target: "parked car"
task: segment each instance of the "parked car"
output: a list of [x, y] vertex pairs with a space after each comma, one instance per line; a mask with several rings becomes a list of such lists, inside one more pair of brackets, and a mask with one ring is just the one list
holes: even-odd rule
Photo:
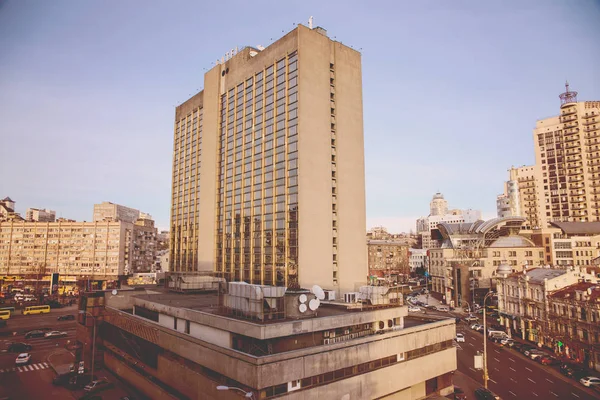
[[41, 330], [32, 330], [34, 331], [30, 331], [25, 334], [25, 339], [35, 338], [39, 337], [43, 337], [45, 336], [45, 332]]
[[547, 355], [546, 353], [541, 351], [536, 348], [531, 348], [533, 349], [528, 349], [523, 352], [524, 355], [532, 359], [534, 359], [541, 356]]
[[435, 311], [437, 310], [437, 307], [433, 305], [425, 305], [425, 308], [428, 309]]
[[456, 339], [455, 337], [456, 342], [465, 342], [465, 338], [463, 333], [456, 333]]
[[102, 390], [113, 386], [114, 385], [105, 378], [100, 378], [102, 379], [95, 380], [89, 383], [89, 384], [84, 387], [84, 391], [89, 392], [94, 392]]
[[20, 352], [18, 353], [26, 352], [30, 351], [32, 348], [32, 346], [25, 343], [20, 342], [16, 342], [9, 345], [8, 349], [8, 352]]
[[437, 306], [436, 308], [438, 311], [449, 312], [449, 307], [444, 305], [439, 305], [441, 306]]
[[467, 400], [467, 397], [464, 391], [459, 387], [455, 385], [454, 388], [454, 400]]
[[75, 320], [75, 315], [71, 315], [73, 314], [69, 315], [62, 315], [57, 318], [58, 321]]
[[596, 386], [600, 386], [600, 378], [589, 376], [585, 377], [580, 379], [580, 383], [587, 387]]
[[476, 389], [474, 393], [476, 399], [485, 400], [500, 400], [500, 397], [496, 395], [488, 389], [481, 387], [477, 389]]
[[524, 354], [525, 354], [526, 351], [529, 351], [535, 349], [537, 348], [528, 344], [522, 344], [518, 349], [518, 351]]
[[78, 374], [76, 375], [71, 377], [69, 380], [68, 386], [72, 389], [80, 389], [82, 388], [91, 382], [97, 379], [97, 378], [94, 374], [93, 378], [91, 375], [87, 374]]
[[67, 336], [67, 332], [55, 331], [52, 331], [45, 333], [45, 338], [58, 338], [65, 337]]
[[542, 364], [543, 365], [556, 365], [560, 364], [560, 360], [552, 356], [548, 355], [547, 356], [543, 356], [536, 359], [536, 361]]
[[468, 322], [474, 322], [478, 321], [478, 317], [474, 316], [476, 315], [470, 314], [466, 317], [465, 316], [465, 321]]
[[29, 353], [22, 353], [18, 355], [15, 361], [16, 366], [21, 365], [25, 365], [29, 363], [31, 359], [31, 354]]
[[513, 347], [515, 345], [515, 341], [513, 339], [509, 338], [505, 338], [500, 341], [500, 345], [509, 347]]
[[559, 369], [562, 374], [571, 378], [575, 379], [579, 379], [585, 377], [587, 374], [584, 368], [578, 365], [566, 363], [562, 363]]

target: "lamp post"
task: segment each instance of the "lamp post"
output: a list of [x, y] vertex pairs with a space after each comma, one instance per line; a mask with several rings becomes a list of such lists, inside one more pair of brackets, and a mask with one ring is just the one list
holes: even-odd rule
[[79, 310], [79, 314], [83, 314], [88, 315], [88, 314], [92, 317], [94, 322], [93, 329], [93, 333], [92, 352], [92, 358], [91, 375], [93, 380], [94, 378], [95, 354], [96, 338], [96, 317], [89, 312], [90, 311]]
[[253, 393], [252, 391], [248, 392], [236, 387], [225, 386], [219, 385], [221, 386], [217, 386], [217, 390], [222, 391], [232, 390], [236, 390], [241, 392], [244, 393], [244, 397], [252, 399], [253, 397]]
[[483, 361], [483, 374], [484, 386], [487, 390], [488, 386], [488, 382], [489, 378], [487, 368], [487, 340], [486, 311], [486, 301], [488, 297], [495, 293], [491, 291], [484, 296], [483, 303]]

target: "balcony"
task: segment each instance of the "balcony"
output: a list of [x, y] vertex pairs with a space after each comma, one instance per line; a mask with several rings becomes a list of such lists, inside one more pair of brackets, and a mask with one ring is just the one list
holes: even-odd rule
[[577, 117], [575, 109], [573, 107], [568, 113], [564, 113], [560, 116], [560, 120], [563, 124], [564, 123], [578, 119], [577, 118]]
[[571, 149], [577, 147], [578, 147], [582, 144], [578, 141], [572, 141], [570, 142], [566, 142], [565, 145], [565, 149]]
[[591, 126], [588, 126], [583, 128], [584, 132], [590, 132], [597, 131], [599, 128], [595, 125]]
[[574, 197], [570, 199], [571, 204], [572, 203], [582, 203], [586, 202], [586, 201], [585, 197]]
[[574, 114], [577, 112], [577, 108], [575, 107], [567, 107], [569, 108], [565, 108], [561, 114], [561, 117], [563, 117]]
[[600, 115], [600, 114], [597, 113], [593, 111], [589, 113], [586, 112], [584, 115], [580, 116], [584, 119], [587, 119], [592, 118], [596, 116]]
[[[569, 149], [565, 151], [565, 153], [567, 156], [572, 155], [580, 155], [581, 151], [579, 148], [574, 148], [576, 149]], [[597, 136], [600, 137], [600, 134]]]
[[600, 123], [600, 121], [598, 121], [594, 118], [590, 119], [587, 119], [581, 123], [583, 124], [581, 125], [587, 126], [598, 123]]
[[564, 129], [574, 128], [578, 126], [577, 122], [569, 122], [564, 124]]

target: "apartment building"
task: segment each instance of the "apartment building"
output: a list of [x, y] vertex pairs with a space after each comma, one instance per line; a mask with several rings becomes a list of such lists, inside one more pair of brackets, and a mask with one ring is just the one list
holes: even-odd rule
[[600, 371], [600, 283], [597, 279], [593, 281], [581, 281], [558, 290], [548, 295], [548, 330], [553, 339], [552, 347], [556, 353], [569, 359], [574, 362], [578, 362], [590, 368]]
[[[109, 202], [102, 202], [102, 203], [94, 205], [93, 216], [93, 221], [122, 221], [132, 223], [136, 222], [140, 217], [142, 213], [139, 210], [124, 206]], [[151, 219], [150, 215], [147, 215], [143, 218]]]
[[434, 295], [448, 304], [462, 305], [464, 301], [480, 303], [485, 293], [495, 287], [496, 269], [503, 263], [508, 264], [511, 269], [519, 270], [523, 265], [535, 266], [544, 265], [544, 252], [542, 247], [535, 244], [528, 238], [519, 234], [522, 225], [526, 220], [521, 217], [506, 217], [472, 223], [456, 224], [440, 223], [437, 230], [442, 247], [429, 250], [429, 269], [432, 285], [431, 291]]
[[[308, 291], [291, 291], [283, 287], [231, 283], [224, 285], [222, 278], [214, 278], [213, 284], [221, 290], [194, 294], [177, 294], [153, 290], [154, 294], [130, 291], [85, 293], [79, 308], [90, 312], [98, 323], [96, 360], [101, 360], [106, 367], [152, 399], [236, 399], [244, 395], [241, 390], [258, 399], [301, 399], [316, 398], [373, 399], [378, 398], [419, 399], [436, 393], [443, 396], [452, 393], [452, 373], [457, 368], [454, 319], [428, 320], [409, 317], [405, 306], [388, 301], [375, 307], [367, 300], [363, 303], [323, 302], [319, 305], [314, 294]], [[83, 346], [83, 356], [86, 363], [91, 362], [93, 319], [80, 314], [77, 339]], [[234, 387], [240, 390], [219, 391], [220, 386]]]
[[15, 221], [23, 220], [19, 213], [15, 212], [15, 202], [9, 197], [0, 200], [0, 221], [17, 220]]
[[176, 108], [174, 132], [172, 200], [171, 213], [171, 271], [216, 271], [234, 280], [282, 286], [298, 283], [303, 286], [316, 284], [339, 291], [351, 291], [367, 277], [367, 269], [364, 164], [361, 63], [360, 53], [328, 37], [324, 29], [299, 26], [266, 48], [246, 48], [231, 52], [204, 76], [204, 89]]
[[501, 323], [509, 332], [522, 338], [548, 347], [553, 347], [554, 341], [552, 334], [547, 324], [549, 305], [548, 298], [549, 294], [573, 284], [582, 279], [589, 279], [594, 278], [583, 269], [570, 267], [566, 269], [550, 268], [536, 268], [524, 269], [518, 272], [498, 274], [497, 283], [498, 307]]
[[44, 276], [53, 273], [81, 277], [92, 277], [98, 280], [116, 280], [120, 276], [133, 272], [149, 271], [154, 262], [154, 257], [156, 242], [156, 231], [151, 220], [142, 220], [134, 224], [121, 221], [87, 222], [34, 222], [16, 221], [0, 222], [0, 276]]
[[543, 246], [544, 250], [545, 264], [561, 267], [572, 266], [589, 266], [593, 264], [592, 260], [600, 255], [600, 222], [551, 222], [549, 228], [535, 230], [530, 232], [532, 240], [539, 246]]
[[399, 281], [398, 276], [402, 275], [407, 276], [410, 274], [409, 259], [409, 246], [405, 243], [392, 240], [382, 240], [372, 239], [367, 241], [368, 257], [369, 276], [374, 276], [382, 278], [386, 277], [394, 281]]
[[33, 222], [55, 222], [56, 218], [56, 212], [48, 209], [44, 209], [28, 208], [26, 212], [26, 221]]
[[559, 115], [537, 121], [533, 134], [536, 160], [536, 166], [539, 170], [537, 194], [540, 216], [540, 227], [547, 227], [550, 222], [600, 221], [600, 101], [577, 101], [577, 92], [571, 91], [567, 82], [565, 92], [560, 95], [561, 104]]
[[504, 183], [504, 193], [497, 197], [497, 216], [501, 217], [520, 216], [526, 219], [522, 229], [539, 229], [540, 223], [538, 192], [537, 182], [541, 182], [538, 178], [539, 174], [536, 166], [523, 166], [518, 168], [512, 167], [509, 171], [509, 180]]
[[410, 273], [415, 272], [417, 268], [428, 268], [427, 249], [417, 249], [409, 248], [409, 263]]

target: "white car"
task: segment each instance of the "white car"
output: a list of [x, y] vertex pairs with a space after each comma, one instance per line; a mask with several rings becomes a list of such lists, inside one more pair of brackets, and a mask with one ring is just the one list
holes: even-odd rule
[[456, 342], [465, 342], [465, 339], [464, 334], [460, 333], [457, 333], [455, 338]]
[[50, 331], [45, 334], [45, 338], [56, 338], [65, 337], [67, 336], [67, 332], [54, 331]]
[[599, 386], [600, 384], [600, 378], [588, 376], [580, 379], [580, 383], [587, 387]]
[[421, 308], [414, 306], [409, 306], [408, 309], [409, 312], [420, 312], [422, 311]]
[[31, 359], [31, 354], [29, 353], [23, 353], [19, 354], [15, 361], [15, 364], [18, 365], [25, 365], [29, 363]]

